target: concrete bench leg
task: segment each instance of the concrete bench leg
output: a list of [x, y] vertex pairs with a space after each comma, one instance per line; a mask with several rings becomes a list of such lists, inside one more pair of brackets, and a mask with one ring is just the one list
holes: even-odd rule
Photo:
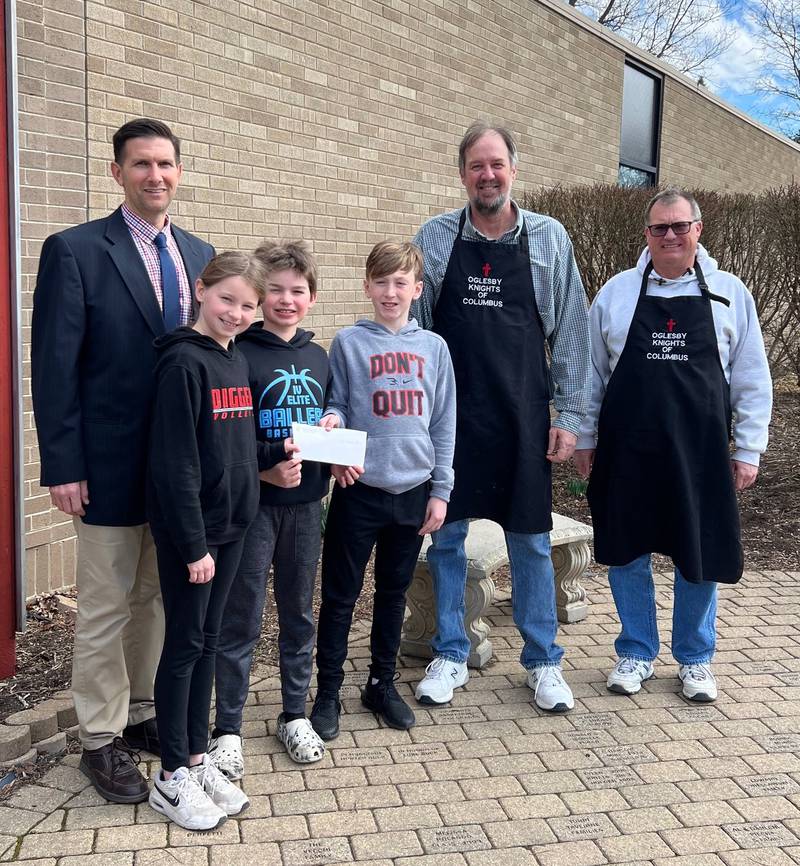
[[588, 616], [588, 602], [585, 590], [580, 581], [589, 564], [591, 556], [588, 542], [582, 541], [553, 547], [551, 553], [555, 574], [556, 604], [558, 620], [563, 623], [572, 623], [580, 621]]
[[[408, 615], [404, 625], [400, 651], [404, 655], [430, 659], [432, 655], [430, 643], [436, 631], [436, 607], [432, 576], [426, 563], [419, 563], [415, 571], [414, 578], [406, 596]], [[474, 575], [468, 572], [465, 594], [465, 629], [471, 645], [468, 666], [481, 669], [489, 662], [493, 648], [488, 638], [490, 627], [482, 618], [494, 599], [494, 582], [490, 577]]]

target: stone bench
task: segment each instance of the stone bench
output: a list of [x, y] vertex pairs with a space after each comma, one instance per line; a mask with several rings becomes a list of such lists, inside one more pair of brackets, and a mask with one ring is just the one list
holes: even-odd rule
[[[482, 668], [490, 661], [492, 648], [489, 638], [490, 628], [483, 618], [494, 599], [494, 573], [508, 562], [504, 533], [499, 525], [487, 520], [473, 520], [466, 541], [468, 564], [465, 597], [465, 628], [472, 645], [468, 662], [471, 667]], [[569, 623], [580, 621], [588, 615], [588, 604], [585, 591], [580, 581], [590, 561], [589, 543], [593, 535], [591, 527], [569, 518], [553, 513], [553, 528], [550, 534], [555, 575], [557, 612], [559, 621]], [[432, 658], [430, 642], [435, 632], [435, 602], [432, 577], [427, 562], [428, 536], [424, 543], [407, 596], [408, 616], [404, 624], [400, 652], [415, 657]]]

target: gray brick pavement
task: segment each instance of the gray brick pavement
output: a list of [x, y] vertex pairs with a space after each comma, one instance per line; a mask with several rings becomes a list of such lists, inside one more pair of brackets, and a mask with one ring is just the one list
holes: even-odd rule
[[[520, 643], [511, 627], [509, 595], [500, 592], [488, 618], [497, 629], [496, 661], [456, 694], [452, 706], [440, 709], [418, 708], [418, 726], [406, 733], [387, 729], [361, 707], [357, 692], [369, 659], [365, 623], [353, 630], [341, 733], [321, 763], [304, 768], [291, 762], [273, 736], [280, 695], [276, 669], [255, 670], [247, 710], [245, 787], [253, 802], [249, 811], [210, 834], [192, 834], [170, 825], [146, 806], [112, 806], [101, 800], [77, 770], [77, 756], [68, 756], [37, 783], [22, 787], [0, 805], [0, 862], [19, 862], [34, 866], [153, 866], [164, 863], [191, 866], [309, 866], [356, 861], [401, 866], [590, 866], [648, 863], [658, 866], [785, 866], [800, 863], [800, 572], [748, 573], [740, 586], [720, 588], [719, 650], [715, 663], [721, 694], [715, 705], [689, 705], [680, 697], [675, 666], [669, 655], [670, 603], [669, 580], [658, 577], [659, 624], [665, 643], [653, 679], [632, 699], [605, 690], [605, 674], [613, 662], [614, 608], [602, 577], [586, 580], [592, 605], [589, 620], [562, 628], [566, 675], [575, 690], [577, 708], [568, 716], [548, 716], [535, 709], [516, 658]], [[402, 659], [400, 689], [407, 696], [422, 673], [422, 662]]]

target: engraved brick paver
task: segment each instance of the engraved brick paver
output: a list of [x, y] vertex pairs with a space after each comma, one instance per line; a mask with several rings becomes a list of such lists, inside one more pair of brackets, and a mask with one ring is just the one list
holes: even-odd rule
[[[576, 693], [577, 709], [565, 716], [543, 714], [533, 705], [518, 659], [521, 642], [512, 621], [507, 592], [489, 612], [498, 660], [484, 672], [472, 671], [468, 689], [456, 693], [452, 705], [438, 709], [417, 706], [410, 695], [425, 666], [418, 660], [401, 658], [399, 687], [416, 711], [419, 725], [407, 732], [385, 728], [361, 706], [357, 691], [368, 665], [368, 630], [358, 623], [343, 696], [342, 732], [319, 765], [300, 766], [290, 761], [273, 734], [281, 696], [275, 667], [262, 667], [254, 678], [244, 729], [247, 771], [242, 785], [251, 797], [251, 809], [209, 834], [194, 834], [171, 825], [146, 804], [119, 806], [104, 803], [77, 769], [78, 755], [68, 755], [36, 784], [22, 787], [0, 805], [0, 860], [42, 866], [320, 866], [331, 863], [368, 862], [373, 866], [633, 866], [797, 866], [800, 862], [800, 639], [800, 575], [773, 574], [768, 580], [757, 573], [720, 592], [719, 651], [714, 662], [722, 694], [714, 705], [693, 705], [681, 699], [673, 662], [666, 649], [656, 663], [656, 676], [632, 699], [605, 691], [617, 625], [605, 577], [591, 579], [592, 612], [585, 622], [562, 627], [565, 675]], [[670, 639], [670, 583], [658, 576], [659, 626], [666, 642]], [[153, 760], [143, 765], [149, 776], [159, 767]]]

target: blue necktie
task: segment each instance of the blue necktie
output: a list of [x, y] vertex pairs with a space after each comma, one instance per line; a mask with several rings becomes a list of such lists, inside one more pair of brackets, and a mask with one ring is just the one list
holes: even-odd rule
[[180, 297], [178, 277], [174, 262], [167, 246], [167, 239], [165, 234], [162, 232], [156, 235], [154, 242], [158, 250], [162, 284], [163, 302], [163, 316], [166, 331], [170, 331], [180, 326]]

